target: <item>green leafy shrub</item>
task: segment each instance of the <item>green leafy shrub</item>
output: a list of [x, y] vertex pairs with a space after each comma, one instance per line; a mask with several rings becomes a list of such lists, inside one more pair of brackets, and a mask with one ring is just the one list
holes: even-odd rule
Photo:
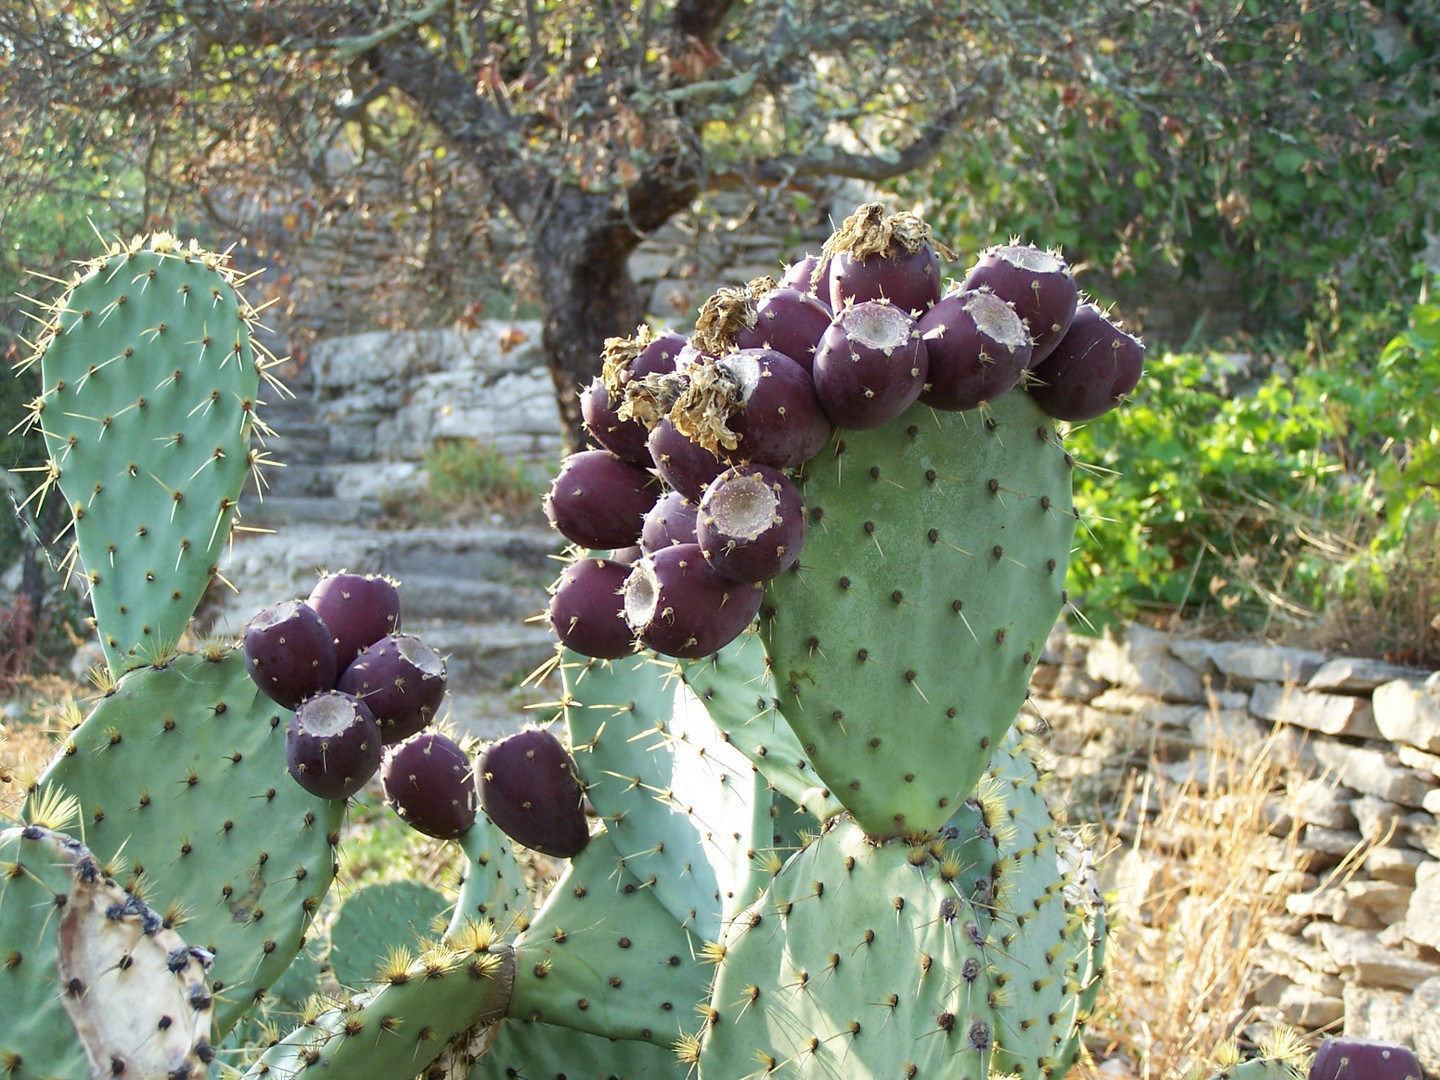
[[1076, 502], [1084, 518], [1086, 538], [1072, 567], [1071, 588], [1091, 617], [1124, 618], [1158, 612], [1229, 621], [1250, 631], [1280, 623], [1313, 628], [1327, 621], [1353, 648], [1426, 650], [1430, 599], [1440, 594], [1434, 549], [1440, 465], [1440, 305], [1426, 299], [1413, 308], [1408, 329], [1394, 336], [1377, 358], [1361, 353], [1358, 333], [1334, 354], [1322, 357], [1296, 352], [1248, 385], [1233, 386], [1233, 362], [1221, 354], [1169, 353], [1153, 356], [1130, 405], [1074, 433], [1075, 456], [1088, 466], [1077, 479]]
[[443, 516], [460, 517], [480, 512], [522, 515], [535, 512], [550, 475], [541, 464], [520, 457], [505, 455], [490, 444], [471, 438], [439, 438], [422, 460], [429, 479], [429, 490], [425, 499], [426, 509]]

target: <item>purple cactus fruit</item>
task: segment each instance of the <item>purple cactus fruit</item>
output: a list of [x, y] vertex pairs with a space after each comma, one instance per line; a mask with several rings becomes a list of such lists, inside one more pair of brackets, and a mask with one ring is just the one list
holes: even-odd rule
[[638, 541], [644, 516], [661, 492], [655, 477], [645, 469], [625, 461], [608, 450], [588, 450], [570, 454], [564, 461], [544, 500], [545, 513], [555, 528], [569, 540], [583, 547], [601, 549], [630, 546]]
[[766, 581], [794, 565], [798, 559], [805, 536], [807, 520], [802, 499], [795, 485], [781, 472], [768, 466], [751, 464], [731, 468], [711, 482], [699, 506], [697, 537], [704, 557], [719, 574], [738, 582]]
[[459, 745], [445, 735], [423, 731], [387, 748], [380, 771], [384, 799], [405, 822], [422, 834], [439, 839], [458, 838], [473, 825], [477, 816], [477, 792], [470, 758]]
[[815, 391], [827, 416], [841, 427], [859, 430], [879, 427], [903, 413], [922, 394], [928, 373], [928, 353], [915, 319], [899, 307], [886, 301], [869, 301], [850, 306], [838, 314], [817, 348], [814, 372]]
[[987, 249], [968, 272], [963, 284], [965, 291], [987, 288], [1001, 298], [1014, 304], [1016, 311], [1029, 327], [1033, 347], [1030, 366], [1036, 366], [1049, 356], [1066, 332], [1077, 309], [1078, 291], [1071, 269], [1061, 256], [1030, 245], [1003, 245]]
[[737, 334], [735, 345], [741, 350], [761, 348], [775, 350], [791, 358], [808, 372], [813, 368], [813, 357], [819, 341], [832, 320], [832, 312], [826, 304], [811, 293], [792, 288], [777, 288], [762, 295], [757, 302], [755, 324]]
[[905, 212], [887, 215], [881, 203], [873, 202], [861, 205], [827, 241], [823, 254], [830, 256], [828, 271], [828, 298], [831, 309], [838, 314], [843, 306], [884, 299], [917, 317], [940, 299], [942, 290], [940, 262], [927, 224], [914, 215]]
[[301, 601], [291, 600], [267, 608], [252, 618], [246, 626], [243, 638], [243, 653], [249, 674], [262, 693], [285, 708], [294, 710], [306, 698], [334, 687], [338, 668], [335, 645], [331, 632], [317, 612]]
[[987, 291], [951, 293], [922, 316], [917, 324], [926, 343], [929, 365], [926, 387], [919, 399], [934, 408], [949, 411], [968, 410], [995, 399], [1014, 388], [1029, 362], [1032, 350], [1028, 328], [1009, 303]]
[[630, 372], [633, 378], [641, 378], [653, 374], [667, 374], [676, 370], [679, 356], [688, 344], [688, 340], [684, 335], [666, 331], [656, 336], [649, 341], [630, 364]]
[[603, 376], [597, 376], [581, 396], [581, 409], [586, 431], [599, 447], [608, 450], [625, 461], [648, 468], [651, 462], [646, 442], [649, 432], [637, 419], [620, 419], [619, 409], [624, 397], [613, 395]]
[[386, 577], [341, 571], [324, 575], [314, 587], [305, 602], [318, 613], [334, 637], [338, 670], [343, 671], [363, 649], [384, 637], [401, 629], [401, 604], [396, 581]]
[[381, 762], [382, 744], [378, 725], [366, 705], [353, 696], [333, 689], [306, 699], [291, 718], [286, 734], [287, 769], [300, 786], [317, 797], [336, 800], [347, 798], [359, 791], [375, 774]]
[[833, 427], [815, 392], [813, 379], [808, 369], [777, 350], [757, 349], [734, 352], [717, 363], [738, 388], [739, 408], [731, 417], [730, 426], [738, 437], [736, 448], [724, 455], [735, 462], [753, 462], [784, 469], [799, 466], [821, 452], [829, 438]]
[[635, 636], [625, 618], [620, 591], [632, 565], [611, 559], [584, 557], [565, 567], [555, 585], [547, 609], [548, 622], [562, 645], [584, 655], [602, 659], [616, 659], [634, 652]]
[[1066, 334], [1047, 359], [1032, 369], [1033, 380], [1027, 385], [1032, 397], [1047, 414], [1057, 419], [1076, 422], [1094, 419], [1119, 405], [1137, 385], [1143, 371], [1145, 348], [1141, 342], [1110, 321], [1098, 307], [1089, 303], [1080, 305]]
[[698, 504], [688, 499], [679, 491], [671, 490], [662, 495], [647, 514], [642, 528], [640, 548], [645, 555], [675, 544], [697, 542], [696, 531]]
[[1424, 1075], [1416, 1054], [1410, 1049], [1400, 1045], [1356, 1037], [1332, 1037], [1326, 1039], [1316, 1051], [1308, 1075], [1308, 1080], [1423, 1080]]
[[708, 483], [727, 467], [726, 463], [709, 450], [680, 432], [670, 420], [664, 418], [650, 430], [649, 447], [655, 463], [655, 471], [666, 484], [697, 504]]
[[823, 260], [820, 255], [808, 254], [786, 268], [778, 284], [779, 288], [789, 288], [815, 296], [824, 304], [828, 296], [828, 260]]
[[389, 635], [373, 643], [352, 662], [339, 677], [336, 688], [363, 701], [379, 725], [383, 743], [387, 745], [398, 742], [420, 731], [432, 721], [443, 702], [447, 686], [446, 662], [438, 653], [415, 635], [402, 633]]
[[626, 617], [642, 644], [664, 655], [693, 660], [713, 654], [740, 635], [758, 615], [764, 591], [760, 582], [740, 583], [723, 576], [711, 567], [698, 544], [673, 546], [646, 557], [632, 567], [623, 588]]
[[572, 757], [555, 736], [545, 729], [526, 729], [487, 746], [476, 763], [476, 782], [481, 806], [493, 824], [522, 846], [558, 858], [572, 858], [589, 843], [589, 830], [583, 803], [584, 792]]

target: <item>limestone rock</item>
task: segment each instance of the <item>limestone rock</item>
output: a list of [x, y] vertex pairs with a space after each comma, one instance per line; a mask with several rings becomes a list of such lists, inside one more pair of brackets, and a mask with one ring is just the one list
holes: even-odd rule
[[1428, 862], [1417, 867], [1414, 889], [1404, 921], [1404, 934], [1410, 941], [1435, 949], [1440, 949], [1440, 862]]
[[1287, 800], [1290, 811], [1301, 822], [1330, 830], [1349, 830], [1357, 825], [1351, 806], [1356, 792], [1337, 784], [1332, 780], [1315, 778], [1299, 782], [1290, 789]]
[[1340, 967], [1341, 972], [1365, 986], [1406, 990], [1412, 990], [1426, 980], [1440, 976], [1440, 964], [1409, 956], [1398, 950], [1385, 947], [1373, 931], [1342, 926], [1325, 922], [1313, 922], [1302, 931], [1307, 938], [1319, 941]]
[[1327, 734], [1364, 738], [1376, 738], [1380, 734], [1371, 705], [1364, 698], [1308, 691], [1276, 682], [1257, 683], [1251, 697], [1250, 711], [1263, 719], [1291, 724]]
[[1330, 660], [1321, 666], [1310, 678], [1306, 684], [1309, 689], [1318, 691], [1351, 694], [1368, 694], [1384, 683], [1399, 679], [1414, 680], [1424, 678], [1416, 669], [1375, 659], [1344, 657]]
[[1425, 862], [1425, 853], [1408, 848], [1383, 846], [1373, 848], [1366, 854], [1363, 866], [1364, 870], [1374, 880], [1391, 882], [1414, 887], [1418, 866]]
[[1393, 753], [1326, 740], [1316, 740], [1312, 747], [1319, 762], [1332, 770], [1343, 783], [1361, 793], [1370, 794], [1407, 807], [1420, 808], [1427, 793], [1435, 789], [1435, 778], [1404, 767]]
[[1374, 691], [1373, 700], [1376, 725], [1387, 740], [1408, 744], [1429, 753], [1440, 753], [1440, 693], [1421, 688], [1406, 680], [1395, 680], [1383, 684]]
[[1233, 679], [1252, 683], [1269, 682], [1305, 684], [1323, 666], [1327, 658], [1324, 653], [1313, 650], [1257, 644], [1242, 644], [1217, 656], [1215, 661], [1221, 673]]
[[1195, 670], [1179, 660], [1169, 649], [1171, 635], [1139, 626], [1130, 626], [1121, 639], [1109, 634], [1092, 645], [1087, 656], [1086, 671], [1093, 678], [1155, 696], [1170, 702], [1202, 702], [1204, 697], [1204, 687], [1201, 677]]
[[1440, 1014], [1440, 978], [1429, 978], [1412, 989], [1409, 999], [1403, 1005], [1402, 1022], [1408, 1036], [1407, 1042], [1415, 1052], [1422, 1069], [1430, 1076], [1440, 1075], [1440, 1024], [1435, 1023]]

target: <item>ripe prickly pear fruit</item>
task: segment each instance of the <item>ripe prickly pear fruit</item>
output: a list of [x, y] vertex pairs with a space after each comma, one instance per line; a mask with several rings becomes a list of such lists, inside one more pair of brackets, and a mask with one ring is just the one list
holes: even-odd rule
[[474, 772], [481, 806], [493, 824], [523, 846], [559, 858], [572, 858], [585, 848], [590, 838], [583, 802], [584, 794], [573, 759], [556, 737], [545, 729], [527, 729], [489, 745], [479, 756]]
[[316, 611], [301, 601], [291, 600], [266, 608], [249, 621], [243, 634], [243, 652], [248, 673], [262, 693], [285, 708], [294, 710], [309, 696], [334, 688], [338, 670], [335, 645], [332, 633]]
[[950, 293], [919, 319], [918, 326], [926, 345], [929, 364], [926, 387], [918, 400], [934, 408], [950, 411], [968, 410], [997, 398], [1016, 386], [1033, 353], [1028, 329], [1012, 305], [988, 291]]
[[903, 212], [887, 216], [880, 202], [863, 204], [841, 224], [825, 245], [823, 255], [828, 256], [828, 297], [831, 308], [838, 314], [843, 306], [884, 299], [918, 316], [941, 298], [942, 284], [940, 266], [929, 226], [915, 215]]
[[455, 839], [469, 829], [476, 821], [478, 797], [470, 758], [456, 742], [440, 733], [422, 731], [386, 749], [380, 773], [385, 800], [407, 824], [423, 834], [439, 839]]
[[384, 637], [401, 629], [401, 604], [396, 581], [382, 576], [341, 571], [324, 575], [314, 587], [305, 602], [317, 612], [334, 637], [338, 667], [342, 671], [368, 646]]
[[791, 288], [797, 291], [814, 296], [828, 307], [828, 261], [819, 255], [808, 254], [785, 268], [782, 276], [778, 283], [778, 288]]
[[438, 653], [415, 635], [400, 633], [386, 636], [368, 646], [341, 674], [335, 688], [364, 702], [379, 726], [383, 744], [396, 743], [420, 731], [433, 720], [443, 702], [447, 686], [446, 662]]
[[899, 306], [883, 300], [857, 303], [839, 312], [817, 348], [813, 373], [816, 393], [827, 416], [838, 426], [855, 430], [878, 428], [896, 418], [915, 402], [923, 390], [928, 373], [928, 351], [915, 319]]
[[967, 291], [985, 288], [1015, 305], [1016, 311], [1028, 325], [1033, 343], [1031, 366], [1038, 365], [1052, 352], [1066, 332], [1077, 309], [1078, 290], [1069, 266], [1058, 254], [1042, 250], [1032, 245], [1000, 245], [985, 250], [966, 276], [962, 287]]
[[586, 431], [598, 446], [633, 464], [648, 467], [651, 463], [647, 444], [648, 431], [637, 419], [620, 419], [619, 410], [624, 395], [614, 395], [602, 376], [597, 376], [581, 396], [581, 411]]
[[698, 504], [688, 499], [680, 491], [671, 490], [662, 495], [647, 514], [643, 524], [640, 546], [644, 554], [648, 554], [675, 544], [697, 542], [696, 533]]
[[655, 470], [663, 481], [691, 501], [697, 504], [710, 481], [727, 467], [727, 463], [711, 451], [680, 432], [669, 419], [662, 419], [651, 429], [648, 443], [655, 465]]
[[607, 450], [588, 450], [571, 454], [564, 461], [544, 500], [545, 513], [558, 532], [581, 547], [601, 549], [625, 547], [638, 543], [644, 516], [660, 493], [656, 480], [648, 471], [624, 460]]
[[1422, 1080], [1423, 1073], [1415, 1053], [1404, 1046], [1355, 1037], [1333, 1037], [1325, 1040], [1316, 1051], [1308, 1075], [1308, 1080]]
[[1136, 386], [1143, 371], [1145, 348], [1141, 342], [1110, 321], [1096, 305], [1087, 303], [1078, 308], [1069, 329], [1047, 359], [1033, 368], [1034, 381], [1029, 386], [1032, 397], [1047, 414], [1057, 419], [1078, 422], [1096, 418], [1118, 406]]
[[635, 636], [625, 617], [620, 592], [632, 564], [613, 559], [585, 557], [567, 566], [558, 579], [547, 608], [547, 618], [558, 639], [567, 647], [581, 654], [601, 659], [616, 659], [634, 652]]
[[738, 333], [735, 344], [742, 350], [761, 348], [775, 350], [791, 358], [808, 372], [813, 366], [813, 356], [819, 341], [832, 320], [833, 314], [829, 307], [812, 292], [795, 287], [779, 287], [761, 295], [756, 306], [756, 324]]
[[807, 521], [803, 501], [794, 484], [782, 472], [768, 466], [751, 464], [731, 468], [710, 483], [699, 507], [697, 538], [705, 559], [720, 574], [738, 582], [764, 582], [791, 567], [798, 560], [805, 535]]
[[662, 654], [683, 659], [696, 659], [714, 653], [739, 636], [755, 620], [764, 594], [760, 582], [742, 583], [724, 577], [707, 563], [700, 545], [673, 545], [635, 563], [623, 586], [624, 606], [627, 620], [642, 644]]
[[752, 462], [780, 468], [796, 468], [819, 452], [830, 436], [831, 424], [816, 396], [812, 377], [806, 369], [784, 354], [770, 349], [747, 349], [731, 353], [711, 363], [694, 367], [686, 390], [678, 398], [668, 417], [678, 430], [728, 463]]
[[286, 734], [287, 769], [300, 786], [317, 797], [335, 800], [347, 798], [359, 791], [375, 774], [381, 762], [382, 744], [379, 727], [365, 704], [349, 694], [333, 690], [312, 697], [303, 702], [290, 721]]

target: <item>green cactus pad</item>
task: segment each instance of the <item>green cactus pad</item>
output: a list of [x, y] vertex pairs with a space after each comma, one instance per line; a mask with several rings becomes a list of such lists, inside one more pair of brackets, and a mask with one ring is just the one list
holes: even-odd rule
[[527, 921], [530, 902], [530, 894], [510, 840], [481, 813], [473, 825], [456, 841], [466, 858], [461, 870], [460, 889], [447, 933], [453, 936], [468, 922], [493, 921], [505, 934]]
[[930, 849], [893, 841], [878, 845], [853, 823], [838, 817], [820, 838], [790, 859], [758, 902], [735, 918], [724, 940], [713, 991], [700, 1031], [699, 1072], [700, 1080], [732, 1080], [771, 1073], [799, 1078], [985, 1080], [995, 1035], [982, 974], [987, 960], [980, 937], [965, 932], [971, 910], [940, 870], [947, 864]]
[[681, 925], [703, 940], [717, 940], [725, 916], [752, 901], [762, 884], [756, 857], [770, 846], [770, 792], [753, 765], [722, 738], [705, 709], [677, 674], [674, 663], [646, 654], [605, 662], [575, 658], [562, 666], [566, 686], [565, 713], [570, 743], [590, 801], [607, 825], [608, 835], [623, 857], [626, 870], [636, 876]]
[[553, 1025], [507, 1020], [501, 1025], [487, 1051], [474, 1062], [468, 1075], [469, 1080], [513, 1080], [518, 1077], [545, 1080], [564, 1075], [569, 1080], [685, 1080], [690, 1069], [678, 1062], [673, 1052], [647, 1042], [609, 1039]]
[[348, 895], [330, 927], [328, 961], [337, 982], [345, 987], [357, 987], [375, 978], [377, 963], [388, 947], [403, 946], [418, 951], [432, 932], [432, 923], [448, 906], [445, 897], [436, 889], [417, 881], [393, 881], [367, 885]]
[[817, 777], [795, 733], [779, 712], [763, 643], [754, 634], [745, 634], [710, 658], [680, 664], [680, 675], [704, 704], [725, 739], [760, 769], [774, 790], [805, 809], [817, 823], [845, 809]]
[[979, 933], [983, 934], [986, 965], [982, 977], [991, 1004], [995, 1038], [992, 1060], [995, 1070], [1033, 1080], [1062, 1075], [1079, 1049], [1079, 1031], [1098, 991], [1104, 935], [1103, 904], [1090, 863], [1091, 851], [1074, 832], [1057, 824], [1043, 792], [1043, 782], [1013, 729], [996, 752], [976, 791], [947, 825], [961, 841], [955, 849], [956, 883], [966, 898]]
[[334, 1006], [307, 1018], [277, 1044], [267, 1049], [243, 1074], [249, 1080], [297, 1080], [306, 1076], [367, 1077], [401, 1080], [423, 1074], [454, 1038], [480, 1024], [500, 1019], [510, 994], [514, 957], [508, 946], [496, 943], [488, 928], [472, 926], [468, 931], [417, 953], [391, 953], [379, 982]]
[[707, 998], [710, 969], [701, 962], [703, 942], [679, 925], [649, 888], [629, 870], [609, 836], [601, 832], [574, 859], [529, 928], [515, 940], [516, 960], [515, 995], [509, 1011], [510, 1017], [571, 1028], [610, 1038], [646, 1041], [662, 1047], [672, 1046], [692, 1018], [694, 1008]]
[[991, 753], [1023, 703], [1030, 674], [1058, 614], [1074, 528], [1069, 461], [1051, 420], [1024, 393], [1009, 393], [982, 411], [943, 414], [918, 406], [882, 429], [845, 433], [834, 449], [809, 462], [802, 490], [812, 518], [799, 569], [771, 581], [760, 625], [778, 689], [779, 706], [826, 785], [872, 837], [925, 834], [939, 828], [980, 777]]
[[89, 584], [100, 640], [113, 672], [157, 659], [176, 646], [215, 570], [235, 519], [237, 500], [252, 464], [251, 444], [261, 369], [249, 332], [251, 311], [235, 290], [235, 274], [220, 256], [181, 246], [171, 237], [155, 235], [148, 243], [117, 244], [105, 257], [93, 261], [52, 312], [38, 350], [44, 390], [37, 407], [54, 476], [71, 507], [80, 561]]
[[345, 805], [308, 795], [287, 775], [284, 742], [288, 714], [260, 694], [249, 677], [241, 653], [217, 648], [206, 653], [180, 655], [162, 666], [128, 671], [71, 736], [40, 782], [77, 798], [88, 842], [99, 859], [123, 861], [130, 866], [121, 883], [142, 893], [153, 906], [188, 919], [182, 930], [188, 940], [215, 953], [216, 1037], [220, 1038], [290, 964], [334, 875], [334, 845], [338, 840]]
[[90, 851], [68, 835], [34, 824], [0, 831], [0, 996], [5, 1021], [0, 1027], [0, 1070], [8, 1075], [73, 1080], [97, 1076], [202, 1076], [211, 1058], [212, 998], [204, 975], [208, 956], [192, 948], [153, 910], [120, 887]]

